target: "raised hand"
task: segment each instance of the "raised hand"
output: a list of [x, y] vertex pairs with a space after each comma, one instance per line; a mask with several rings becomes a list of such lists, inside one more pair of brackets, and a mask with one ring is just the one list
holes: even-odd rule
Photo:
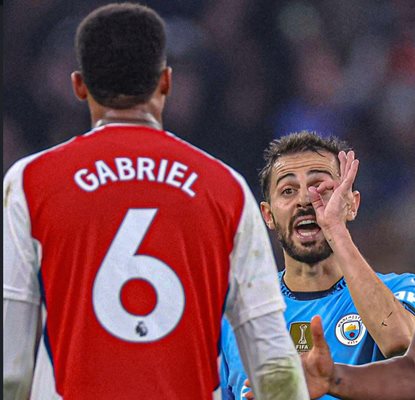
[[340, 180], [331, 179], [331, 180], [322, 182], [319, 186], [309, 188], [310, 199], [315, 210], [316, 214], [317, 222], [324, 232], [345, 224], [347, 220], [353, 220], [355, 216], [358, 204], [358, 197], [359, 195], [357, 191], [353, 192], [352, 187], [358, 171], [359, 161], [355, 159], [355, 155], [352, 150], [346, 154], [343, 150], [338, 156], [340, 163]]
[[302, 354], [301, 358], [309, 392], [311, 399], [317, 398], [327, 393], [329, 389], [331, 380], [334, 373], [334, 364], [330, 354], [330, 350], [325, 340], [320, 316], [314, 316], [311, 321], [311, 330], [313, 342], [313, 347], [311, 351]]

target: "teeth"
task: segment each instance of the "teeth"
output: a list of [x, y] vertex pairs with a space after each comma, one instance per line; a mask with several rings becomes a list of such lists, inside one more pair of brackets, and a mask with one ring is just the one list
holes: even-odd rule
[[304, 220], [300, 222], [300, 224], [299, 222], [297, 226], [307, 225], [309, 224], [313, 224], [317, 222], [314, 220]]
[[304, 237], [309, 237], [314, 235], [314, 233], [312, 232], [305, 232], [300, 235]]

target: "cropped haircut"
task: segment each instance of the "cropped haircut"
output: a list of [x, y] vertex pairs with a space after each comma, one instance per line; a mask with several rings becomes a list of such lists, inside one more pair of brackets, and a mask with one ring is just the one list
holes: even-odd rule
[[344, 141], [334, 136], [326, 138], [323, 137], [314, 132], [304, 130], [300, 132], [295, 132], [272, 141], [264, 152], [265, 165], [259, 174], [259, 178], [263, 196], [265, 200], [269, 202], [270, 198], [270, 183], [272, 170], [277, 160], [282, 156], [312, 151], [320, 154], [321, 151], [326, 151], [331, 153], [335, 156], [338, 163], [339, 163], [337, 156], [340, 151], [348, 151], [353, 149]]
[[85, 17], [78, 27], [75, 39], [75, 47], [77, 60], [85, 83], [92, 97], [100, 104], [107, 107], [118, 109], [126, 109], [149, 100], [156, 88], [166, 60], [166, 38], [164, 22], [155, 11], [145, 6], [135, 3], [113, 3], [98, 8]]

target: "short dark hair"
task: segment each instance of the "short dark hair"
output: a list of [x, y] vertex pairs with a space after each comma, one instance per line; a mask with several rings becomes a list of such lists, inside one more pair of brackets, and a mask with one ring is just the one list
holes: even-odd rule
[[270, 197], [269, 191], [270, 187], [270, 182], [272, 170], [276, 162], [281, 156], [311, 151], [318, 153], [321, 151], [326, 151], [334, 154], [338, 162], [337, 156], [340, 151], [344, 151], [346, 152], [353, 149], [346, 142], [334, 136], [331, 136], [326, 138], [319, 135], [318, 133], [305, 130], [292, 133], [273, 140], [269, 145], [264, 152], [265, 165], [259, 174], [260, 184], [265, 201], [269, 201]]
[[93, 98], [101, 105], [113, 108], [124, 109], [148, 101], [156, 88], [166, 59], [166, 38], [164, 22], [155, 11], [145, 6], [135, 3], [113, 3], [98, 8], [85, 17], [78, 27], [75, 40], [76, 55], [84, 81]]

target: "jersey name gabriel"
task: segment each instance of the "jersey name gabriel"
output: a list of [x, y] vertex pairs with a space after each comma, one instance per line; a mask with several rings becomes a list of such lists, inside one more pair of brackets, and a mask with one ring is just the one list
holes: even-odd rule
[[164, 183], [173, 187], [180, 189], [190, 197], [194, 197], [196, 193], [193, 191], [192, 186], [198, 177], [197, 173], [189, 171], [189, 167], [181, 162], [162, 159], [159, 161], [149, 157], [138, 157], [134, 159], [126, 157], [117, 157], [110, 161], [116, 167], [113, 168], [103, 160], [95, 160], [92, 172], [87, 168], [80, 168], [74, 175], [74, 179], [77, 185], [82, 189], [89, 192], [94, 191], [102, 185], [112, 182], [142, 181]]

